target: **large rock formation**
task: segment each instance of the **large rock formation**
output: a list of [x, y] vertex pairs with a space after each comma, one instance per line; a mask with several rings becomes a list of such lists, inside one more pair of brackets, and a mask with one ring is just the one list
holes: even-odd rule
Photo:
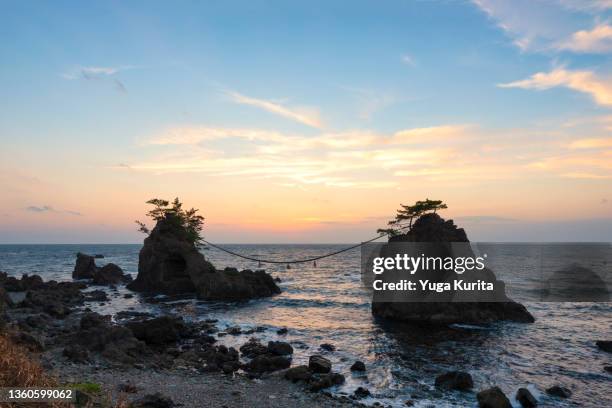
[[172, 295], [182, 293], [196, 293], [199, 298], [210, 300], [244, 300], [253, 298], [270, 296], [281, 292], [272, 277], [263, 271], [254, 272], [250, 270], [239, 271], [233, 268], [218, 270], [209, 262], [204, 257], [188, 238], [187, 233], [168, 218], [159, 221], [146, 239], [139, 255], [138, 277], [127, 287], [131, 290]]
[[[436, 324], [469, 323], [488, 323], [501, 320], [508, 320], [522, 322], [533, 322], [534, 318], [524, 306], [513, 301], [506, 296], [504, 283], [497, 280], [494, 273], [488, 268], [478, 271], [471, 271], [462, 275], [462, 279], [475, 282], [479, 280], [494, 283], [495, 293], [485, 294], [474, 302], [471, 298], [458, 301], [459, 297], [466, 295], [455, 292], [446, 293], [426, 292], [420, 295], [425, 298], [414, 301], [389, 301], [388, 296], [383, 300], [380, 292], [375, 292], [372, 304], [372, 312], [375, 316], [391, 320], [413, 323]], [[474, 257], [465, 231], [454, 224], [452, 220], [444, 220], [434, 212], [420, 217], [407, 233], [391, 237], [388, 245], [383, 245], [380, 255], [387, 257], [395, 255], [393, 243], [424, 243], [415, 245], [413, 257], [423, 256], [428, 257]], [[435, 282], [446, 282], [454, 278], [455, 272], [442, 269], [419, 272], [426, 274], [420, 276]], [[418, 273], [413, 276], [419, 277]]]

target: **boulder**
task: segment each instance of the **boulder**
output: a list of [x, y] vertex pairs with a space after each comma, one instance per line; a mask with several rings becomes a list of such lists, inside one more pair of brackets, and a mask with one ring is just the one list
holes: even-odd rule
[[354, 394], [355, 398], [360, 399], [365, 398], [371, 395], [371, 394], [369, 390], [365, 388], [360, 386], [355, 390], [353, 394]]
[[477, 394], [477, 398], [479, 406], [479, 408], [512, 408], [510, 401], [499, 387], [493, 387], [488, 389], [481, 391]]
[[558, 397], [561, 398], [567, 398], [571, 397], [572, 393], [568, 388], [559, 385], [555, 385], [551, 387], [546, 389], [546, 393], [552, 396]]
[[435, 382], [436, 387], [463, 391], [470, 390], [473, 386], [473, 381], [471, 376], [469, 373], [460, 371], [451, 371], [436, 377]]
[[239, 367], [239, 355], [238, 351], [231, 347], [229, 348], [223, 345], [217, 346], [212, 346], [205, 351], [202, 355], [203, 360], [206, 362], [205, 371], [216, 371], [223, 370], [224, 364], [227, 367], [226, 363], [237, 363], [236, 367]]
[[291, 362], [290, 358], [283, 356], [265, 354], [257, 356], [250, 361], [246, 366], [246, 370], [253, 373], [260, 373], [276, 371], [290, 367]]
[[113, 263], [110, 263], [98, 269], [94, 274], [92, 278], [92, 285], [115, 285], [120, 283], [129, 281], [129, 280], [120, 267]]
[[324, 357], [319, 355], [310, 356], [309, 361], [308, 367], [315, 373], [329, 373], [331, 370], [331, 366], [332, 366], [330, 361]]
[[527, 408], [535, 408], [538, 404], [536, 399], [527, 388], [519, 388], [516, 394], [516, 400], [520, 403], [522, 407]]
[[134, 337], [150, 345], [159, 345], [173, 343], [179, 340], [188, 334], [189, 330], [181, 318], [176, 318], [168, 316], [162, 316], [156, 318], [140, 321], [128, 322], [125, 326], [132, 331]]
[[269, 341], [268, 344], [267, 348], [268, 352], [274, 355], [289, 355], [293, 354], [293, 348], [289, 343], [280, 341]]
[[175, 406], [175, 405], [172, 399], [160, 393], [153, 394], [149, 394], [144, 396], [143, 397], [133, 401], [129, 406], [131, 408], [171, 408]]
[[216, 270], [212, 264], [206, 260], [192, 241], [185, 230], [178, 226], [171, 213], [159, 221], [145, 240], [139, 255], [138, 276], [127, 288], [135, 291], [167, 294], [194, 293], [201, 299], [210, 300], [236, 301], [279, 294], [280, 290], [270, 275], [262, 271], [256, 272], [248, 270], [240, 272], [234, 268], [227, 268], [223, 270]]
[[95, 263], [95, 257], [78, 252], [75, 267], [72, 274], [72, 279], [92, 279], [97, 271], [98, 269]]
[[366, 371], [366, 369], [365, 364], [361, 361], [357, 360], [351, 365], [350, 370], [352, 371], [356, 371], [361, 372]]
[[[488, 267], [481, 270], [473, 270], [461, 276], [465, 282], [480, 281], [494, 284], [495, 289], [494, 293], [483, 293], [481, 298], [457, 301], [456, 298], [466, 295], [454, 291], [442, 293], [426, 292], [420, 295], [428, 297], [423, 301], [412, 298], [408, 299], [400, 298], [389, 302], [388, 295], [380, 291], [373, 291], [372, 312], [375, 316], [392, 321], [400, 321], [409, 323], [443, 325], [458, 323], [484, 324], [503, 320], [531, 323], [534, 319], [524, 306], [511, 300], [506, 296], [504, 283], [496, 279], [495, 274]], [[382, 245], [380, 256], [393, 257], [397, 255], [397, 250], [393, 248], [393, 243], [421, 243], [414, 245], [415, 257], [438, 257], [443, 258], [474, 257], [465, 231], [455, 225], [452, 220], [444, 220], [436, 213], [424, 215], [415, 221], [408, 232], [389, 238], [389, 244]], [[457, 276], [455, 272], [441, 269], [418, 270], [413, 274], [409, 275], [410, 279], [418, 280], [425, 277], [432, 282], [447, 282]], [[388, 271], [380, 276], [383, 281], [395, 282], [407, 278], [402, 271]], [[399, 291], [394, 296], [400, 297], [413, 296], [412, 294]]]
[[309, 381], [313, 374], [313, 373], [308, 367], [304, 365], [294, 367], [290, 368], [284, 373], [284, 378], [293, 382], [304, 381]]
[[612, 340], [598, 340], [600, 341], [596, 341], [596, 346], [603, 351], [607, 352], [612, 353]]
[[612, 366], [604, 366], [604, 371], [609, 372], [607, 373], [612, 373]]
[[324, 343], [319, 346], [321, 350], [332, 352], [336, 350], [335, 346], [332, 344], [328, 343]]
[[73, 344], [75, 345], [70, 345], [65, 348], [64, 349], [62, 354], [69, 360], [76, 363], [84, 363], [88, 362], [90, 358], [88, 350], [84, 347], [77, 344]]
[[315, 374], [311, 377], [310, 381], [310, 385], [309, 389], [312, 391], [317, 391], [337, 385], [341, 385], [345, 382], [345, 378], [342, 374], [336, 373], [329, 373], [325, 374]]
[[248, 342], [242, 345], [239, 349], [243, 356], [249, 358], [253, 358], [259, 355], [265, 354], [268, 352], [268, 348], [262, 344], [261, 344], [259, 340], [255, 338], [251, 338]]

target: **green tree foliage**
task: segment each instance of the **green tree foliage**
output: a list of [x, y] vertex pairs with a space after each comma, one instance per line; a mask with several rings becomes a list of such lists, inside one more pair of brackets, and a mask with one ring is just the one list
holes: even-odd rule
[[[172, 223], [178, 228], [183, 230], [186, 234], [188, 240], [197, 246], [202, 246], [203, 240], [202, 232], [204, 220], [203, 216], [197, 214], [197, 209], [192, 208], [188, 210], [183, 210], [183, 205], [177, 197], [171, 202], [161, 199], [153, 198], [146, 203], [155, 206], [145, 214], [156, 222], [163, 220]], [[136, 222], [139, 231], [148, 234], [150, 233], [149, 228], [142, 222], [137, 220]]]
[[414, 205], [407, 205], [399, 204], [402, 208], [398, 210], [395, 218], [387, 223], [392, 228], [380, 229], [377, 230], [378, 233], [393, 236], [400, 234], [402, 230], [411, 228], [413, 220], [417, 219], [424, 214], [432, 212], [435, 213], [439, 210], [447, 208], [447, 205], [440, 200], [433, 200], [427, 199], [423, 201], [416, 201]]

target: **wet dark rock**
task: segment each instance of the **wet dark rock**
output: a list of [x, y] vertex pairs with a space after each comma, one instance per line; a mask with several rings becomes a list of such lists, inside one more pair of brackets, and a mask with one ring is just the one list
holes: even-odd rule
[[612, 366], [604, 366], [604, 371], [609, 372], [607, 373], [612, 373]]
[[84, 347], [77, 344], [73, 344], [75, 345], [70, 345], [65, 348], [64, 349], [62, 354], [69, 360], [76, 363], [87, 363], [90, 359], [89, 351]]
[[163, 316], [142, 321], [127, 322], [126, 327], [130, 329], [136, 338], [150, 345], [159, 345], [173, 343], [179, 340], [189, 333], [188, 329], [182, 319], [168, 316]]
[[289, 355], [293, 354], [293, 348], [289, 343], [280, 341], [269, 341], [268, 344], [267, 349], [269, 353], [276, 355]]
[[[529, 323], [535, 320], [524, 306], [511, 300], [506, 296], [504, 283], [498, 280], [491, 269], [485, 268], [481, 270], [473, 270], [461, 276], [465, 282], [483, 281], [494, 284], [495, 290], [491, 293], [483, 293], [477, 301], [469, 301], [451, 302], [462, 294], [458, 292], [447, 292], [443, 293], [427, 292], [423, 294], [427, 301], [388, 302], [382, 298], [385, 294], [381, 292], [374, 292], [372, 304], [372, 312], [375, 316], [392, 321], [398, 321], [421, 324], [444, 325], [458, 323], [486, 324], [501, 320], [506, 320]], [[444, 220], [437, 214], [431, 213], [422, 216], [414, 222], [411, 229], [406, 233], [388, 238], [390, 244], [397, 242], [428, 243], [416, 249], [414, 256], [437, 257], [443, 258], [476, 257], [467, 244], [469, 241], [464, 230], [456, 226], [452, 220]], [[419, 279], [426, 273], [430, 282], [447, 282], [454, 279], [455, 272], [442, 269], [417, 270], [411, 279]], [[394, 281], [404, 278], [398, 271], [387, 271], [382, 280]], [[381, 256], [392, 257], [397, 254], [391, 245], [384, 245], [381, 251]], [[460, 248], [449, 243], [467, 243]]]
[[351, 371], [357, 371], [361, 372], [366, 371], [366, 369], [365, 365], [362, 361], [356, 360], [350, 368]]
[[227, 334], [232, 335], [240, 335], [242, 332], [241, 328], [238, 326], [234, 326], [232, 327], [228, 327], [225, 331]]
[[108, 301], [109, 299], [107, 293], [102, 290], [96, 290], [92, 291], [83, 293], [85, 302], [86, 301]]
[[125, 283], [132, 280], [126, 276], [121, 268], [115, 264], [110, 263], [98, 269], [94, 274], [92, 278], [92, 285], [115, 285], [121, 283]]
[[39, 275], [35, 275], [23, 274], [21, 278], [19, 279], [13, 276], [8, 276], [8, 274], [0, 271], [0, 284], [6, 291], [11, 292], [20, 292], [30, 290], [37, 290], [46, 286], [42, 279]]
[[249, 358], [253, 358], [259, 355], [265, 354], [268, 352], [268, 348], [262, 344], [259, 340], [255, 338], [251, 338], [248, 342], [242, 345], [239, 349], [243, 356]]
[[238, 351], [233, 348], [228, 348], [222, 344], [218, 346], [213, 346], [208, 349], [202, 353], [202, 358], [206, 363], [206, 371], [217, 371], [222, 370], [225, 363], [234, 362], [239, 363], [239, 355]]
[[75, 267], [72, 274], [72, 279], [92, 279], [99, 268], [96, 266], [94, 257], [89, 255], [78, 252]]
[[471, 376], [469, 373], [460, 371], [452, 371], [443, 374], [435, 378], [435, 385], [438, 387], [463, 391], [469, 390], [474, 387], [473, 381]]
[[98, 259], [102, 259], [105, 258], [103, 254], [96, 254], [95, 253], [94, 258]]
[[49, 317], [45, 314], [36, 314], [32, 315], [28, 315], [23, 321], [29, 328], [38, 330], [42, 330], [46, 328], [49, 322]]
[[363, 387], [358, 387], [353, 393], [356, 398], [359, 399], [365, 398], [371, 395], [370, 391], [367, 389]]
[[308, 382], [314, 373], [307, 367], [309, 366], [301, 365], [294, 367], [290, 368], [286, 371], [284, 375], [285, 379], [289, 380], [293, 382], [303, 381]]
[[282, 328], [277, 330], [277, 334], [282, 335], [284, 335], [288, 333], [288, 329], [286, 328]]
[[222, 364], [221, 368], [222, 372], [226, 374], [230, 374], [240, 369], [242, 364], [238, 361], [230, 361], [232, 362], [227, 362]]
[[129, 294], [125, 294], [124, 293], [123, 298], [128, 299], [133, 298], [134, 296], [133, 294], [127, 293]]
[[510, 401], [499, 387], [493, 387], [488, 389], [481, 391], [477, 394], [477, 398], [479, 406], [479, 408], [512, 408]]
[[283, 356], [265, 354], [263, 355], [259, 355], [252, 359], [246, 366], [246, 370], [251, 372], [258, 373], [271, 372], [276, 371], [290, 367], [291, 362], [290, 358]]
[[118, 387], [118, 391], [124, 393], [136, 393], [138, 392], [138, 388], [135, 384], [128, 380], [128, 381], [119, 384]]
[[189, 238], [187, 231], [177, 225], [176, 219], [172, 215], [168, 215], [163, 219], [159, 221], [145, 240], [139, 255], [138, 275], [134, 281], [128, 285], [129, 289], [142, 292], [148, 292], [168, 294], [189, 293], [195, 293], [200, 299], [211, 300], [236, 301], [269, 296], [280, 293], [280, 290], [270, 275], [264, 272], [255, 272], [248, 270], [240, 272], [234, 268], [227, 268], [223, 270], [216, 270], [212, 264], [206, 260]]
[[309, 362], [308, 367], [315, 373], [329, 373], [331, 370], [331, 366], [332, 366], [330, 361], [324, 357], [319, 355], [314, 355], [309, 358]]
[[336, 373], [328, 373], [326, 374], [313, 374], [310, 380], [309, 385], [309, 389], [312, 391], [317, 391], [337, 385], [341, 385], [345, 382], [345, 378], [342, 374]]
[[559, 385], [555, 385], [551, 387], [546, 389], [546, 393], [552, 396], [558, 397], [561, 398], [567, 398], [571, 397], [572, 393], [568, 388]]
[[336, 350], [336, 347], [332, 344], [328, 343], [324, 343], [319, 346], [321, 350], [332, 352]]
[[174, 402], [168, 397], [160, 393], [156, 393], [154, 394], [149, 394], [139, 399], [135, 400], [130, 404], [130, 408], [171, 408], [175, 406]]
[[533, 408], [537, 406], [538, 404], [536, 399], [527, 388], [519, 388], [516, 394], [516, 400], [520, 403], [522, 407], [527, 408]]
[[596, 346], [603, 351], [607, 352], [612, 353], [612, 340], [598, 340], [600, 341], [596, 341]]
[[126, 327], [114, 325], [110, 324], [110, 316], [102, 316], [96, 313], [87, 313], [81, 318], [80, 329], [73, 335], [72, 344], [77, 344], [86, 348], [90, 351], [100, 353], [100, 355], [112, 361], [124, 364], [131, 364], [151, 358], [151, 353], [145, 343], [135, 338], [131, 330]]
[[12, 336], [12, 340], [17, 344], [21, 345], [25, 347], [29, 350], [35, 352], [40, 352], [45, 349], [45, 345], [43, 340], [37, 336], [23, 331], [19, 331]]
[[200, 344], [204, 344], [209, 345], [214, 343], [217, 341], [214, 336], [212, 336], [207, 334], [203, 334], [194, 339], [194, 343]]
[[145, 312], [140, 312], [129, 310], [125, 310], [127, 311], [120, 311], [115, 314], [115, 318], [119, 320], [141, 320], [155, 316], [151, 313]]

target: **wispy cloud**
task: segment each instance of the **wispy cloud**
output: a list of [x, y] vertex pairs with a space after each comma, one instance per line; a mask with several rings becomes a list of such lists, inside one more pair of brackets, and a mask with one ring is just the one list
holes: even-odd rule
[[275, 114], [308, 126], [316, 128], [323, 128], [318, 109], [309, 107], [289, 107], [274, 101], [259, 99], [247, 96], [234, 91], [226, 91], [225, 94], [231, 101], [235, 103], [253, 106], [266, 111], [270, 113]]
[[36, 213], [62, 213], [76, 216], [80, 216], [83, 215], [79, 212], [70, 210], [57, 210], [52, 207], [52, 206], [47, 205], [43, 205], [41, 206], [29, 206], [25, 208], [26, 211]]
[[580, 53], [601, 53], [603, 54], [612, 52], [612, 26], [608, 24], [602, 23], [597, 25], [592, 30], [581, 30], [576, 32], [567, 40], [561, 43], [557, 48], [564, 50], [568, 50]]
[[591, 95], [597, 104], [605, 106], [612, 106], [612, 78], [600, 78], [594, 72], [586, 70], [574, 71], [563, 68], [556, 68], [549, 72], [539, 72], [526, 79], [516, 81], [497, 85], [503, 88], [516, 88], [544, 90], [556, 87], [565, 87], [573, 90]]
[[107, 66], [83, 66], [77, 67], [62, 74], [62, 77], [67, 80], [75, 80], [79, 79], [88, 80], [98, 80], [111, 81], [117, 91], [124, 93], [128, 91], [123, 82], [117, 78], [117, 74], [123, 71], [134, 69], [137, 68], [134, 66], [126, 65], [117, 67]]

